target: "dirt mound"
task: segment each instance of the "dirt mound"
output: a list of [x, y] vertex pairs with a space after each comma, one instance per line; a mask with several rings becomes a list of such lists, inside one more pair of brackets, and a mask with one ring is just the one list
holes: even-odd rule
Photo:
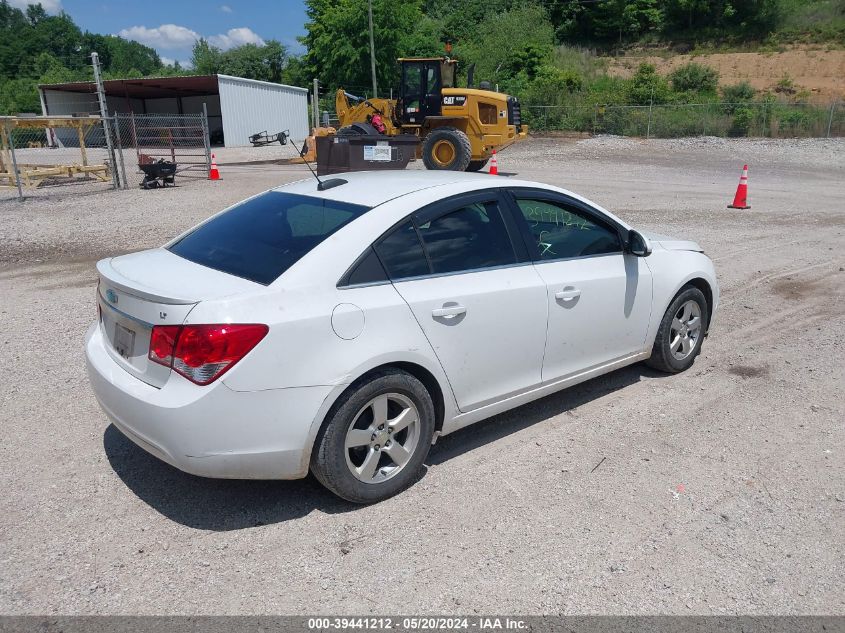
[[837, 98], [845, 98], [845, 50], [820, 50], [797, 49], [778, 53], [722, 53], [693, 55], [687, 54], [668, 57], [660, 56], [633, 56], [611, 58], [607, 71], [612, 75], [626, 77], [631, 76], [642, 61], [654, 64], [660, 73], [665, 74], [684, 64], [692, 61], [709, 66], [720, 72], [720, 85], [730, 85], [745, 80], [757, 89], [764, 90], [773, 89], [786, 76], [790, 77], [796, 91], [808, 90], [811, 101], [828, 102]]

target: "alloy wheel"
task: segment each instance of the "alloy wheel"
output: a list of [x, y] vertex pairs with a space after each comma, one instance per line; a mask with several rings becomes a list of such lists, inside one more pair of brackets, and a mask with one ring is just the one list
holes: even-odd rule
[[359, 411], [348, 428], [345, 439], [344, 448], [347, 466], [354, 477], [363, 483], [376, 484], [388, 480], [401, 472], [416, 451], [420, 436], [420, 417], [417, 408], [411, 399], [399, 393], [386, 393], [374, 397]]
[[685, 360], [695, 349], [702, 332], [701, 308], [695, 300], [688, 300], [680, 306], [673, 319], [670, 328], [670, 350], [674, 358], [678, 360]]

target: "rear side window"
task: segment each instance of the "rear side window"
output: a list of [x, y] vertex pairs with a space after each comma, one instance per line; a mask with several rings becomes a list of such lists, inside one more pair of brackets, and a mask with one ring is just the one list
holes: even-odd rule
[[445, 273], [472, 270], [515, 263], [516, 256], [497, 204], [493, 202], [467, 204], [418, 227], [434, 273]]
[[171, 246], [168, 250], [181, 257], [204, 266], [266, 285], [271, 283], [312, 249], [337, 230], [368, 210], [368, 207], [307, 196], [271, 191], [246, 201], [200, 226]]

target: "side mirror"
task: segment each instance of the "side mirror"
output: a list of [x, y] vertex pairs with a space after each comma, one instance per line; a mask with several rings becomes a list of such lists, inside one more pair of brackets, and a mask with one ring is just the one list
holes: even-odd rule
[[652, 253], [652, 247], [650, 241], [644, 236], [634, 229], [630, 229], [628, 234], [627, 249], [629, 253], [639, 257], [646, 257]]

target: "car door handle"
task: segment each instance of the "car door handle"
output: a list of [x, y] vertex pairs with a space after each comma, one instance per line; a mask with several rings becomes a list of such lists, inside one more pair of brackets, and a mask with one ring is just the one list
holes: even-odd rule
[[432, 316], [436, 318], [441, 317], [452, 318], [466, 313], [466, 308], [461, 305], [449, 305], [451, 306], [446, 306], [432, 310]]
[[555, 298], [558, 300], [568, 301], [580, 297], [581, 293], [581, 290], [576, 288], [568, 288], [555, 293]]

